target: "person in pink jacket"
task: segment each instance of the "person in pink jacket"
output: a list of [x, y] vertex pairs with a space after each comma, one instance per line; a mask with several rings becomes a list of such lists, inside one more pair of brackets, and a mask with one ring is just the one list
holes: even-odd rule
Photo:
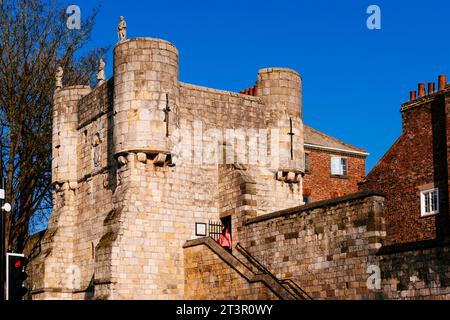
[[219, 244], [231, 253], [232, 245], [232, 241], [231, 236], [228, 225], [225, 225], [223, 229], [221, 234], [219, 237]]

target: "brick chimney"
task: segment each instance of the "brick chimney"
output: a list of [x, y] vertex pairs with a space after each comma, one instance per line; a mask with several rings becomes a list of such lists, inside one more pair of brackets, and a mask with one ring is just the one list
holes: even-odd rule
[[434, 82], [430, 82], [429, 84], [428, 82], [428, 95], [433, 94], [435, 91], [435, 84]]
[[438, 87], [438, 91], [441, 91], [445, 89], [447, 83], [446, 76], [444, 75], [440, 75], [439, 78]]
[[418, 88], [419, 98], [421, 98], [425, 96], [425, 83], [419, 83]]

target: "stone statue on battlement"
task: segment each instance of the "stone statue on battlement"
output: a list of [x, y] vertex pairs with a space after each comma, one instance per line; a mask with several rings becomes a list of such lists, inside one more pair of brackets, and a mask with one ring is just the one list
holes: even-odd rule
[[63, 87], [62, 82], [63, 74], [64, 72], [62, 67], [60, 65], [57, 69], [55, 76], [56, 84], [56, 90], [61, 89]]
[[126, 32], [127, 26], [123, 16], [120, 16], [120, 20], [121, 20], [119, 24], [117, 30], [118, 28], [118, 34], [119, 42], [122, 42], [126, 40]]
[[98, 70], [97, 75], [98, 82], [97, 86], [99, 86], [105, 82], [105, 63], [103, 59], [101, 58], [99, 62]]

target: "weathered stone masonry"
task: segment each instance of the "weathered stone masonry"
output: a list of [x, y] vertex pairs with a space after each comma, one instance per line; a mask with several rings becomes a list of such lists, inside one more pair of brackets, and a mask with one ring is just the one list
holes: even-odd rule
[[[303, 206], [304, 130], [302, 121], [301, 78], [297, 72], [283, 68], [261, 68], [251, 94], [240, 94], [181, 83], [178, 78], [178, 50], [167, 41], [147, 38], [137, 38], [118, 43], [114, 50], [114, 76], [94, 89], [83, 86], [60, 88], [54, 94], [52, 179], [53, 185], [53, 213], [41, 244], [41, 250], [30, 266], [33, 299], [291, 299], [295, 297], [279, 280], [292, 279], [312, 297], [320, 299], [450, 298], [450, 257], [448, 244], [442, 242], [418, 248], [386, 248], [384, 195], [367, 191]], [[196, 239], [195, 222], [206, 223], [224, 217], [231, 217], [234, 245], [239, 244], [271, 271], [278, 280], [248, 265], [234, 247], [232, 256], [209, 238]], [[382, 287], [373, 289], [367, 286], [368, 266], [379, 267]], [[262, 152], [255, 149], [255, 141], [272, 146], [261, 153], [268, 159], [276, 158], [276, 163], [262, 161], [254, 163], [247, 160]], [[242, 136], [227, 136], [227, 129], [247, 132]], [[231, 157], [227, 163], [210, 162], [211, 155], [217, 159]], [[359, 173], [363, 165], [362, 157], [355, 167]], [[346, 193], [353, 187], [345, 184]]]
[[[280, 280], [291, 279], [310, 295], [314, 299], [450, 299], [450, 245], [431, 243], [421, 247], [383, 247], [386, 235], [384, 217], [384, 195], [376, 192], [362, 192], [343, 197], [280, 211], [250, 219], [240, 227], [239, 240], [242, 246]], [[238, 299], [245, 299], [248, 294], [249, 281], [242, 283], [246, 276], [228, 256], [225, 251], [213, 250], [207, 242], [195, 240], [185, 244], [185, 259], [189, 260], [190, 268], [186, 269], [186, 298], [193, 299], [215, 298]], [[280, 299], [280, 291], [274, 290], [275, 286], [268, 286], [259, 281], [259, 294], [267, 294], [265, 298]], [[379, 286], [370, 280], [378, 269], [380, 282]], [[242, 258], [235, 247], [233, 255]], [[243, 259], [249, 269], [251, 264]], [[203, 276], [206, 269], [209, 277]], [[231, 292], [224, 295], [223, 290]]]
[[[137, 38], [118, 43], [114, 49], [114, 77], [94, 89], [80, 86], [60, 88], [55, 93], [54, 103], [53, 162], [54, 210], [41, 246], [41, 253], [31, 264], [34, 299], [180, 299], [184, 297], [185, 272], [182, 246], [186, 241], [195, 238], [195, 223], [233, 214], [231, 208], [239, 207], [253, 217], [268, 210], [278, 210], [302, 204], [302, 177], [304, 169], [303, 130], [301, 115], [301, 77], [291, 69], [271, 68], [259, 70], [257, 82], [257, 97], [181, 83], [178, 78], [178, 50], [167, 41], [148, 38]], [[279, 151], [278, 164], [275, 168], [265, 163], [256, 164], [249, 172], [261, 192], [258, 197], [271, 194], [269, 202], [257, 201], [255, 192], [247, 193], [250, 198], [228, 197], [229, 187], [217, 164], [207, 162], [202, 147], [217, 145], [217, 150], [236, 151], [230, 164], [243, 162], [253, 154], [252, 135], [244, 136], [244, 150], [237, 148], [235, 138], [227, 139], [226, 129], [267, 130], [264, 141], [279, 140], [279, 150], [268, 150], [267, 159]], [[179, 150], [188, 141], [186, 132], [203, 132], [199, 140], [191, 136], [193, 149]], [[293, 157], [289, 135], [290, 119], [293, 124]], [[218, 129], [225, 133], [217, 138], [209, 132]], [[169, 106], [170, 112], [163, 112]]]

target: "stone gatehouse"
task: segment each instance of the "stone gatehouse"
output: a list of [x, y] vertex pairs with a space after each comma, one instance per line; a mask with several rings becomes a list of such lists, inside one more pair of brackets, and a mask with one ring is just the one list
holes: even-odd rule
[[[147, 38], [123, 40], [114, 47], [114, 76], [93, 88], [82, 86], [58, 87], [54, 94], [52, 179], [53, 185], [53, 212], [40, 245], [39, 255], [29, 265], [33, 299], [224, 299], [368, 298], [449, 297], [446, 281], [449, 271], [441, 259], [448, 261], [448, 248], [431, 249], [432, 260], [439, 272], [425, 278], [414, 269], [424, 261], [416, 254], [384, 257], [378, 255], [385, 237], [383, 195], [369, 191], [304, 205], [305, 150], [317, 159], [337, 155], [349, 159], [345, 171], [352, 171], [352, 180], [333, 183], [333, 190], [323, 189], [330, 174], [319, 184], [309, 177], [308, 184], [322, 188], [312, 196], [321, 199], [334, 195], [344, 195], [357, 190], [356, 182], [364, 176], [365, 151], [320, 134], [310, 128], [304, 131], [302, 119], [302, 78], [296, 71], [285, 68], [266, 68], [259, 70], [254, 86], [238, 94], [179, 82], [178, 49], [166, 40]], [[208, 222], [220, 219], [231, 221], [234, 248], [231, 255], [208, 236]], [[368, 267], [381, 268], [382, 288], [368, 288]], [[409, 277], [419, 278], [411, 290]], [[406, 273], [402, 272], [404, 264], [410, 267]], [[328, 164], [314, 173], [323, 173]]]
[[[301, 110], [301, 77], [296, 71], [283, 68], [266, 68], [259, 71], [252, 95], [222, 91], [180, 82], [178, 76], [178, 52], [176, 47], [167, 41], [148, 38], [136, 38], [120, 42], [114, 49], [114, 76], [95, 88], [76, 86], [58, 88], [54, 94], [52, 179], [54, 187], [54, 208], [47, 231], [41, 245], [41, 253], [33, 263], [33, 298], [183, 299], [185, 278], [182, 246], [186, 241], [195, 238], [195, 223], [207, 223], [240, 210], [250, 219], [261, 214], [302, 204], [302, 177], [304, 170], [303, 129]], [[242, 192], [233, 185], [232, 177], [221, 173], [230, 165], [246, 167], [251, 186]]]

